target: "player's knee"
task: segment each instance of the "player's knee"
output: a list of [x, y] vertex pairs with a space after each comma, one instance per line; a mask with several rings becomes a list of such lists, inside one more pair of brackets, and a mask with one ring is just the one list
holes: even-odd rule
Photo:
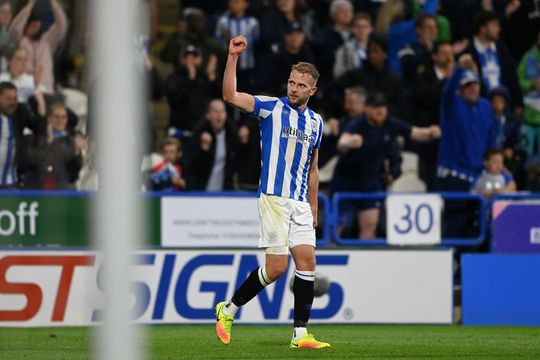
[[278, 263], [268, 267], [267, 265], [266, 270], [267, 275], [272, 282], [276, 280], [280, 277], [286, 272], [287, 268], [287, 263]]

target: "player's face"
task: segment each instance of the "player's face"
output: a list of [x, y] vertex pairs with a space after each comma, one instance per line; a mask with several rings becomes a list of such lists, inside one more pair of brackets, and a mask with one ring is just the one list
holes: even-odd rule
[[290, 104], [295, 107], [300, 107], [306, 104], [311, 96], [315, 93], [317, 89], [315, 85], [315, 82], [312, 76], [306, 73], [301, 73], [296, 70], [292, 70], [288, 81], [287, 88], [287, 97]]
[[179, 156], [179, 152], [177, 146], [173, 145], [174, 144], [164, 145], [162, 152], [163, 157], [165, 161], [171, 163], [176, 161], [176, 160]]
[[366, 111], [367, 119], [372, 123], [378, 126], [382, 125], [386, 121], [388, 113], [387, 106], [383, 105], [381, 106], [368, 106], [366, 107]]
[[488, 160], [484, 161], [484, 165], [487, 171], [493, 174], [498, 174], [502, 172], [503, 170], [504, 164], [504, 160], [502, 154], [495, 154], [491, 156]]

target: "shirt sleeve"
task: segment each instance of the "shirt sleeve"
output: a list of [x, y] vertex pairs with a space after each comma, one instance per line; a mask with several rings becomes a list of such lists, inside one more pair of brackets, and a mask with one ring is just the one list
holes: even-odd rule
[[318, 117], [319, 121], [318, 131], [318, 135], [316, 143], [314, 147], [317, 149], [319, 149], [321, 144], [323, 132], [323, 122], [321, 117]]
[[406, 138], [410, 138], [412, 131], [412, 126], [408, 124], [401, 120], [393, 118], [389, 118], [388, 120], [391, 130], [395, 135], [402, 136]]
[[268, 118], [271, 114], [278, 100], [277, 98], [265, 96], [258, 95], [253, 97], [255, 102], [254, 109], [252, 115], [262, 120]]

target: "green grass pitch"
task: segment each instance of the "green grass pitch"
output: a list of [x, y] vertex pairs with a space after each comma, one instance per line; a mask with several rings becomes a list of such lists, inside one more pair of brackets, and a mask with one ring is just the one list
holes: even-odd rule
[[[147, 326], [142, 328], [140, 343], [148, 359], [307, 359], [315, 358], [326, 359], [495, 359], [540, 359], [540, 327], [473, 327], [451, 326], [353, 326], [312, 325], [310, 329], [317, 337], [332, 344], [332, 348], [319, 350], [289, 349], [289, 343], [292, 330], [287, 326], [233, 326], [232, 341], [228, 346], [222, 345], [216, 337], [212, 326], [183, 326]], [[14, 329], [1, 328], [0, 333], [0, 360], [33, 359], [45, 360], [50, 359], [92, 359], [91, 349], [95, 339], [95, 328], [48, 328]]]

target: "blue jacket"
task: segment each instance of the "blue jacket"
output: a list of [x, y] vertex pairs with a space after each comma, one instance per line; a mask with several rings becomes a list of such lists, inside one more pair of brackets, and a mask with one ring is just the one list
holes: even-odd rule
[[494, 116], [490, 103], [487, 99], [480, 97], [475, 105], [468, 104], [459, 94], [459, 83], [464, 70], [457, 68], [445, 85], [442, 96], [440, 123], [442, 134], [439, 149], [438, 165], [476, 179], [481, 173], [483, 168], [483, 154], [490, 148], [496, 147], [497, 131]]

